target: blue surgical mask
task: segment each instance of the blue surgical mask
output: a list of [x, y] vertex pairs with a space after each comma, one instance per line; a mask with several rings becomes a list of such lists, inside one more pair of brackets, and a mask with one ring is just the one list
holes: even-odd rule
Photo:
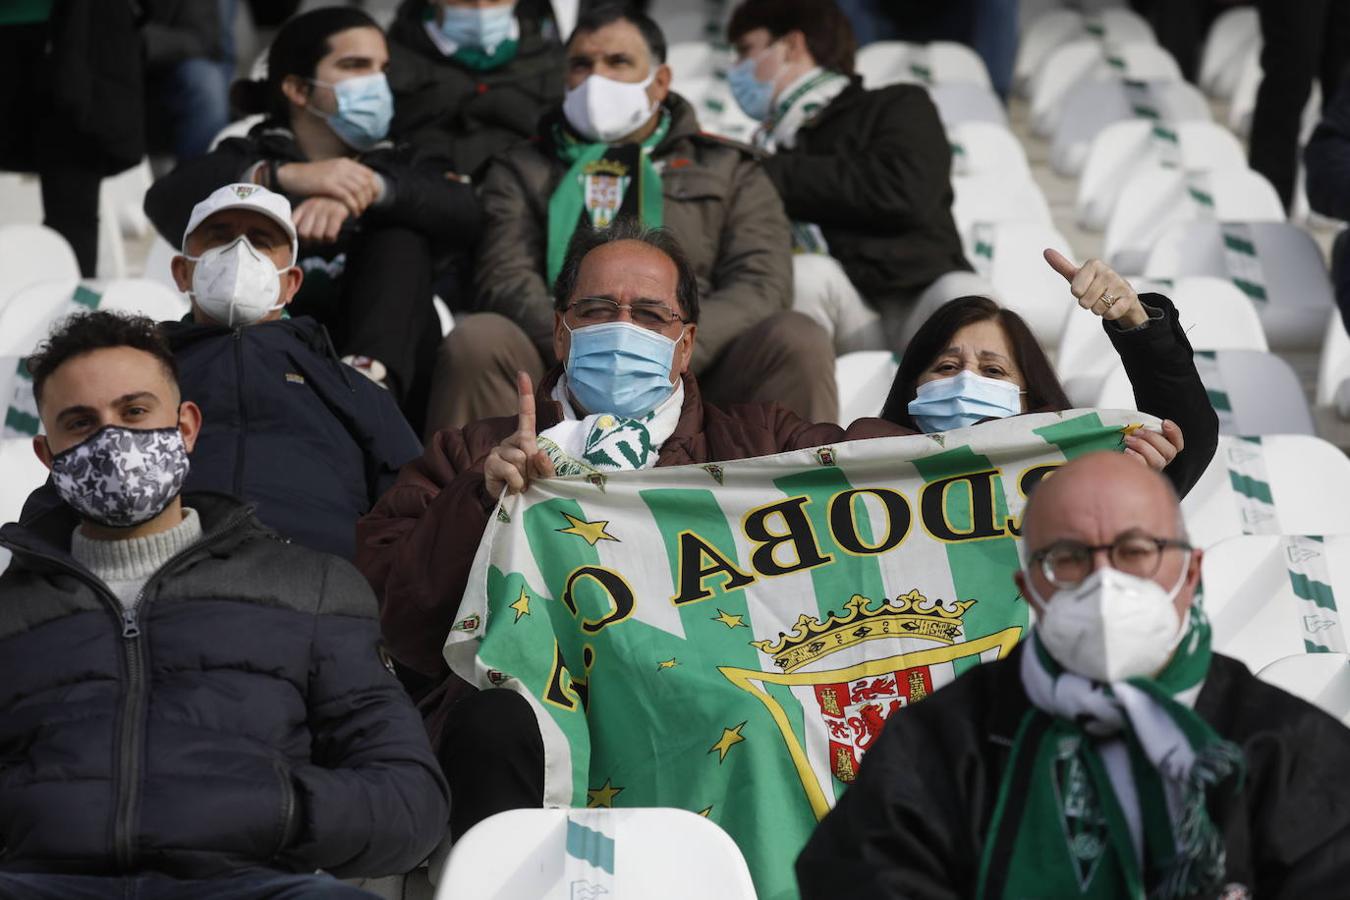
[[569, 330], [571, 337], [570, 348], [565, 365], [569, 388], [577, 401], [590, 413], [610, 413], [639, 420], [671, 395], [674, 387], [670, 377], [676, 341], [627, 322], [610, 322]]
[[924, 433], [932, 433], [970, 426], [988, 418], [1002, 418], [1021, 413], [1021, 390], [1011, 382], [981, 376], [969, 370], [964, 370], [956, 376], [934, 380], [919, 386], [914, 399], [906, 407]]
[[515, 16], [513, 4], [495, 7], [485, 8], [453, 6], [443, 6], [441, 12], [440, 30], [447, 40], [462, 48], [482, 49], [492, 54], [498, 46], [511, 38]]
[[727, 71], [728, 84], [737, 103], [746, 115], [758, 121], [763, 121], [768, 118], [775, 88], [773, 81], [761, 81], [755, 75], [757, 57], [748, 56]]
[[358, 151], [368, 150], [387, 136], [394, 109], [393, 97], [383, 72], [351, 78], [332, 84], [317, 81], [313, 83], [332, 87], [337, 103], [337, 112], [325, 115], [311, 105], [307, 107], [317, 115], [323, 116], [329, 126], [346, 144]]

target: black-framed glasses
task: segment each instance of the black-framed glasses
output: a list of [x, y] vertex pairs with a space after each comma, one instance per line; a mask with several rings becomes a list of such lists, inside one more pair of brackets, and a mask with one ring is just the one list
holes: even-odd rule
[[574, 320], [582, 325], [603, 324], [618, 320], [622, 310], [627, 310], [634, 324], [650, 330], [662, 330], [677, 322], [684, 323], [688, 321], [659, 301], [640, 301], [630, 304], [622, 304], [612, 299], [600, 297], [587, 297], [573, 301], [565, 310], [573, 314]]
[[1192, 550], [1191, 545], [1185, 541], [1141, 535], [1125, 535], [1108, 544], [1088, 545], [1073, 541], [1058, 541], [1031, 554], [1030, 560], [1033, 565], [1039, 565], [1045, 578], [1056, 587], [1067, 589], [1074, 588], [1092, 573], [1095, 554], [1103, 551], [1107, 553], [1111, 566], [1119, 571], [1139, 577], [1150, 578], [1159, 570], [1164, 552], [1168, 549]]

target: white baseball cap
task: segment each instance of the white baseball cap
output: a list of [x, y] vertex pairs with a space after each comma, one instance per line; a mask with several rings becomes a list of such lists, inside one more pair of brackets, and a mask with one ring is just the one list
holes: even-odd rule
[[298, 242], [297, 233], [293, 222], [290, 202], [282, 195], [255, 184], [235, 183], [217, 189], [193, 208], [182, 238], [181, 250], [186, 251], [187, 238], [205, 219], [218, 212], [231, 209], [246, 209], [258, 212], [276, 222], [288, 236], [292, 252], [292, 264], [298, 259]]

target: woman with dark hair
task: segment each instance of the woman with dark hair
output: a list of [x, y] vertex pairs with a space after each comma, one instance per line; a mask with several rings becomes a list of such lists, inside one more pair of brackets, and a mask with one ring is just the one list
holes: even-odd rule
[[433, 273], [471, 246], [480, 225], [480, 211], [470, 186], [449, 175], [448, 161], [387, 139], [394, 103], [384, 73], [390, 57], [383, 32], [367, 14], [349, 7], [324, 7], [296, 17], [284, 24], [268, 51], [266, 80], [236, 82], [232, 92], [237, 107], [266, 117], [244, 137], [225, 140], [205, 157], [182, 164], [150, 188], [144, 207], [162, 236], [178, 247], [192, 207], [219, 186], [248, 181], [285, 194], [293, 205], [305, 283], [290, 309], [293, 315], [312, 315], [328, 328], [343, 358], [392, 392], [417, 428], [424, 413], [427, 387], [440, 333], [432, 301]]
[[[1023, 413], [1061, 411], [1072, 407], [1045, 354], [1020, 316], [985, 297], [968, 296], [945, 303], [918, 330], [907, 347], [882, 412], [882, 419], [919, 432], [938, 432]], [[1090, 260], [1080, 268], [1054, 250], [1045, 251], [1047, 262], [1065, 277], [1079, 306], [1102, 318], [1105, 331], [1122, 360], [1134, 390], [1138, 410], [1164, 419], [1161, 433], [1141, 429], [1125, 437], [1125, 452], [1167, 475], [1181, 497], [1197, 482], [1217, 447], [1218, 421], [1194, 364], [1192, 350], [1169, 298], [1157, 293], [1136, 294], [1128, 282], [1099, 260]]]

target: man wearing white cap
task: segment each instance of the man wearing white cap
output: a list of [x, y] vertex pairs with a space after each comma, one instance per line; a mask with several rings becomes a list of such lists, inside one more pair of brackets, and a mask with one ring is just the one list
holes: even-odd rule
[[208, 421], [194, 452], [186, 490], [213, 490], [234, 495], [256, 505], [259, 520], [300, 545], [352, 558], [355, 522], [394, 481], [401, 465], [420, 455], [421, 445], [390, 393], [339, 360], [324, 326], [308, 316], [289, 317], [284, 309], [302, 285], [303, 271], [296, 265], [297, 237], [288, 199], [256, 184], [232, 184], [217, 189], [193, 208], [172, 270], [178, 286], [192, 298], [190, 319], [162, 326], [179, 367], [182, 394], [202, 408]]

